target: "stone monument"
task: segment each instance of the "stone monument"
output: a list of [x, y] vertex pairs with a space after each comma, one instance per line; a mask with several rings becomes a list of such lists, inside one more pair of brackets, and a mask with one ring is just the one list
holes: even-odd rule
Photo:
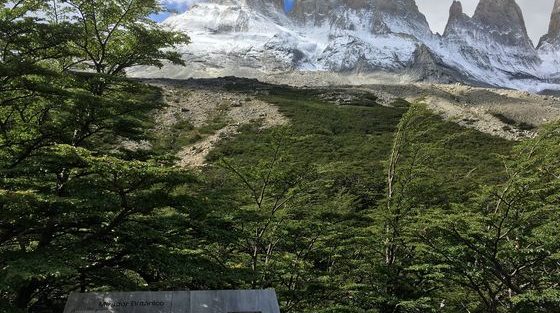
[[272, 289], [264, 290], [232, 290], [210, 291], [184, 291], [162, 292], [119, 292], [97, 293], [74, 293], [70, 295], [63, 313], [280, 313], [276, 292]]

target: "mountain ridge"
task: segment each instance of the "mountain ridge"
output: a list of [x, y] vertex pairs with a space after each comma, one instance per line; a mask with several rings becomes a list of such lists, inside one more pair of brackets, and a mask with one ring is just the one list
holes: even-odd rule
[[481, 0], [473, 16], [464, 15], [460, 1], [455, 1], [451, 4], [448, 24], [443, 35], [433, 33], [425, 17], [419, 10], [415, 0], [299, 0], [291, 12], [285, 12], [282, 0], [213, 0], [195, 5], [187, 12], [170, 18], [163, 23], [171, 28], [186, 32], [193, 37], [193, 45], [179, 49], [187, 60], [194, 61], [203, 68], [216, 72], [223, 68], [267, 71], [312, 70], [357, 73], [384, 71], [405, 75], [419, 81], [457, 82], [529, 90], [560, 89], [557, 85], [558, 67], [557, 55], [560, 49], [560, 0], [556, 0], [555, 9], [552, 14], [549, 34], [536, 48], [528, 36], [522, 11], [514, 0]]

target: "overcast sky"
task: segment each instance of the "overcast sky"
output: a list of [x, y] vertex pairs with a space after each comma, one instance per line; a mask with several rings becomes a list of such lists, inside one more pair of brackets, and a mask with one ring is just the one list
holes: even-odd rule
[[[533, 40], [536, 45], [541, 36], [547, 33], [554, 0], [517, 0], [523, 11], [529, 34]], [[418, 5], [427, 18], [433, 31], [442, 33], [446, 25], [449, 14], [449, 9], [453, 0], [417, 0]], [[479, 0], [462, 0], [463, 8], [466, 14], [472, 16]]]
[[[529, 34], [536, 45], [542, 35], [544, 35], [547, 31], [554, 0], [517, 0], [523, 10]], [[421, 10], [426, 16], [434, 32], [438, 32], [442, 33], [446, 25], [449, 14], [449, 9], [453, 0], [416, 0]], [[200, 0], [161, 0], [180, 11], [184, 11], [189, 5], [196, 2], [200, 2]], [[464, 10], [468, 15], [472, 15], [479, 0], [462, 0]]]

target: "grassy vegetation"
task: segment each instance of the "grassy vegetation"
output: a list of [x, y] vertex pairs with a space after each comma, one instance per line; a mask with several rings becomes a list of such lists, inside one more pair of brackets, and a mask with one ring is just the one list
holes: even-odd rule
[[[260, 96], [263, 100], [278, 106], [280, 110], [292, 122], [285, 128], [291, 139], [284, 148], [288, 155], [302, 163], [310, 163], [318, 165], [322, 173], [322, 177], [331, 181], [331, 188], [349, 190], [359, 199], [361, 207], [371, 206], [382, 197], [384, 191], [385, 177], [383, 165], [389, 154], [395, 129], [408, 104], [403, 100], [399, 100], [391, 107], [376, 105], [337, 105], [321, 99], [320, 91], [280, 87], [271, 89], [267, 94]], [[467, 189], [474, 184], [495, 182], [502, 179], [503, 166], [501, 160], [496, 156], [508, 154], [513, 146], [511, 142], [462, 127], [433, 116], [433, 131], [424, 136], [426, 143], [441, 141], [447, 138], [445, 143], [448, 153], [459, 157], [434, 160], [441, 169], [442, 182], [448, 179], [455, 181], [460, 174], [464, 179], [463, 188]], [[268, 157], [270, 151], [266, 146], [279, 134], [276, 129], [261, 130], [257, 124], [241, 128], [240, 134], [231, 140], [222, 142], [209, 156], [210, 163], [216, 163], [223, 157], [232, 158], [242, 164], [255, 164]], [[449, 190], [449, 196], [461, 197], [461, 193], [456, 190]], [[244, 91], [243, 87], [238, 87], [237, 91]]]
[[[421, 250], [412, 257], [401, 257], [398, 265], [389, 271], [381, 252], [387, 239], [384, 226], [395, 215], [386, 207], [388, 162], [399, 125], [417, 107], [400, 99], [388, 107], [372, 103], [372, 97], [352, 93], [353, 104], [341, 104], [335, 99], [324, 96], [325, 90], [262, 85], [249, 82], [227, 85], [231, 91], [245, 93], [277, 106], [290, 122], [285, 126], [266, 129], [256, 122], [239, 127], [239, 133], [218, 143], [208, 156], [209, 166], [199, 173], [200, 187], [186, 186], [180, 191], [187, 194], [200, 193], [204, 198], [189, 204], [190, 231], [203, 242], [202, 257], [213, 256], [225, 267], [221, 278], [213, 280], [215, 289], [276, 288], [283, 309], [289, 308], [291, 301], [299, 301], [292, 312], [327, 312], [336, 305], [351, 308], [361, 308], [365, 311], [394, 306], [401, 301], [416, 301], [416, 293], [395, 291], [398, 301], [394, 300], [394, 295], [379, 291], [391, 286], [405, 286], [411, 281], [421, 280], [413, 269], [431, 261]], [[482, 186], [495, 186], [507, 180], [501, 155], [511, 155], [514, 143], [448, 122], [428, 112], [412, 132], [414, 144], [404, 149], [400, 173], [406, 173], [411, 152], [427, 149], [429, 159], [413, 171], [418, 178], [402, 199], [410, 196], [412, 209], [403, 214], [410, 232], [406, 240], [407, 249], [416, 244], [414, 235], [423, 225], [420, 219], [436, 220], [464, 210], [457, 205], [471, 203]], [[165, 133], [159, 134], [163, 140], [158, 149], [169, 147], [168, 154], [197, 141], [227, 125], [226, 108], [222, 108], [201, 128], [184, 121], [177, 123]], [[299, 194], [279, 212], [271, 213], [270, 205], [293, 194]], [[255, 203], [248, 184], [263, 192], [265, 201]], [[263, 255], [271, 242], [279, 242], [270, 258]], [[281, 159], [273, 166], [274, 150], [280, 142]], [[293, 274], [301, 275], [298, 284], [287, 284]], [[215, 267], [202, 268], [203, 275], [214, 275]], [[345, 297], [346, 293], [354, 294], [361, 302], [354, 303]], [[437, 306], [441, 294], [435, 292], [429, 295]], [[258, 236], [264, 225], [276, 225]], [[255, 268], [251, 264], [254, 251], [258, 251]], [[270, 172], [273, 178], [269, 187], [265, 182]], [[271, 276], [259, 278], [261, 272]], [[414, 305], [422, 308], [422, 300]], [[419, 215], [416, 209], [427, 211]], [[326, 299], [319, 303], [316, 298]]]

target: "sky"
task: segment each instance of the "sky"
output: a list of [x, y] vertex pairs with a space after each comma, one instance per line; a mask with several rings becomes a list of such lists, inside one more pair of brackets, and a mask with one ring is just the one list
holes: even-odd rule
[[[550, 17], [555, 0], [516, 0], [522, 9], [529, 34], [536, 45], [541, 36], [547, 33]], [[426, 16], [433, 31], [443, 33], [449, 14], [449, 8], [454, 0], [416, 0], [420, 9]], [[470, 16], [474, 13], [478, 0], [461, 0], [464, 12]]]
[[[516, 0], [523, 10], [529, 34], [536, 45], [541, 36], [547, 33], [550, 16], [554, 2], [554, 0]], [[432, 29], [435, 32], [443, 33], [449, 14], [449, 9], [453, 0], [416, 0], [421, 11], [425, 14]], [[193, 4], [202, 0], [162, 0], [167, 6], [179, 12], [184, 12]], [[464, 10], [466, 14], [472, 16], [479, 0], [462, 0]], [[293, 4], [293, 0], [286, 0], [286, 8], [289, 9]], [[163, 14], [153, 18], [159, 21], [164, 19], [167, 15]]]

